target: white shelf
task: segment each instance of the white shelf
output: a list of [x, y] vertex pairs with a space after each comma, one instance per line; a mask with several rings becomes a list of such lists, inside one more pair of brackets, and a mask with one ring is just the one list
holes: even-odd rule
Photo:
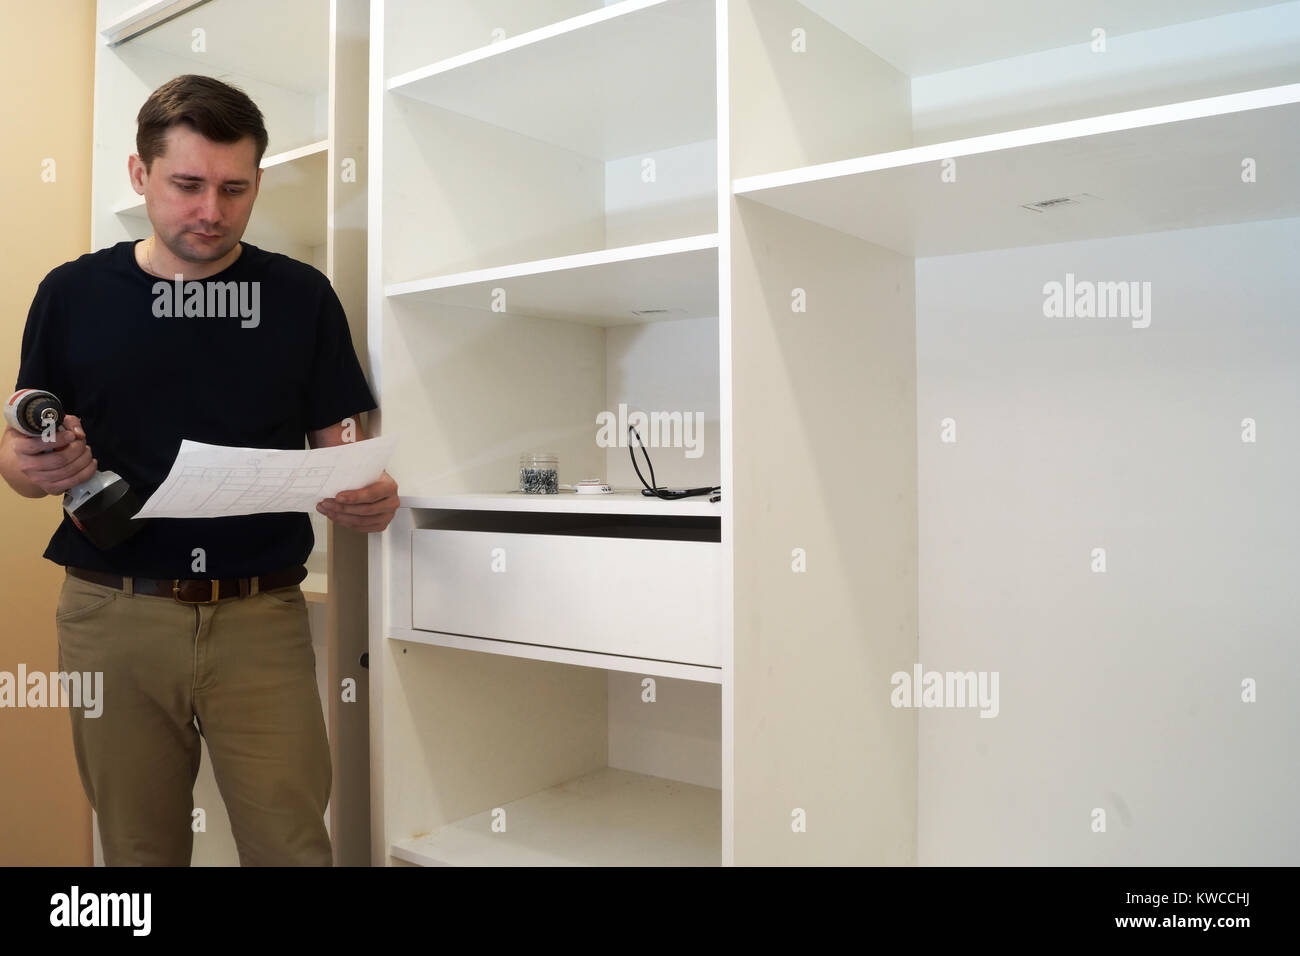
[[1087, 43], [1094, 27], [1104, 27], [1110, 37], [1269, 5], [1268, 0], [1181, 0], [1177, 3], [1135, 3], [1130, 0], [999, 0], [995, 3], [979, 4], [916, 2], [901, 3], [896, 0], [799, 0], [803, 5], [910, 76], [924, 75], [1053, 48]]
[[719, 866], [721, 859], [720, 827], [721, 799], [719, 790], [611, 768], [605, 768], [503, 805], [506, 832], [493, 832], [492, 808], [440, 828], [433, 833], [395, 842], [389, 850], [394, 857], [419, 865], [632, 866]]
[[265, 156], [260, 167], [265, 170], [291, 163], [307, 157], [326, 152], [329, 145], [328, 140], [320, 140], [297, 148]]
[[[734, 193], [911, 256], [932, 256], [1300, 215], [1300, 84], [1291, 84], [918, 147], [734, 180]], [[1083, 194], [1083, 202], [1040, 213], [1026, 209], [1023, 204]], [[1240, 167], [1244, 156], [1257, 160], [1259, 181], [1243, 184]], [[943, 182], [941, 174], [945, 159], [955, 159], [956, 182]]]
[[[290, 242], [308, 246], [322, 246], [326, 240], [325, 208], [328, 166], [328, 141], [320, 141], [265, 157], [260, 167], [264, 170], [259, 193], [249, 225], [249, 233], [256, 233], [262, 244], [275, 251], [270, 242]], [[145, 219], [147, 215], [144, 196], [135, 195], [112, 206], [112, 211], [117, 215]]]
[[671, 0], [622, 0], [599, 9], [557, 21], [475, 49], [404, 72], [389, 79], [387, 89], [397, 90], [434, 76], [497, 57], [507, 56], [517, 50], [583, 30], [616, 18], [626, 16], [651, 7], [659, 6]]
[[[251, 78], [289, 90], [318, 95], [325, 93], [328, 81], [329, 20], [327, 3], [306, 6], [315, 15], [303, 16], [304, 4], [279, 0], [222, 0], [216, 5], [189, 0], [160, 0], [142, 4], [99, 28], [104, 42], [123, 52], [144, 49], [177, 58], [177, 73], [187, 60], [195, 73], [228, 78], [237, 83], [243, 78]], [[203, 51], [193, 50], [195, 28], [203, 29]]]
[[387, 90], [591, 157], [607, 160], [716, 138], [714, 5], [700, 0], [628, 0], [390, 78]]
[[[716, 316], [718, 308], [717, 233], [546, 259], [386, 285], [385, 295], [417, 302], [490, 310], [494, 288], [505, 288], [506, 313], [569, 320], [601, 326]], [[653, 314], [635, 314], [650, 310], [664, 310]]]
[[117, 45], [153, 28], [190, 8], [201, 4], [205, 0], [148, 0], [129, 9], [102, 26], [99, 31], [105, 42], [110, 45]]
[[555, 647], [394, 626], [389, 631], [390, 640], [429, 645], [592, 668], [688, 680], [713, 684], [722, 684], [722, 669], [715, 667]]
[[695, 516], [721, 516], [721, 502], [709, 502], [707, 495], [671, 500], [662, 500], [642, 495], [639, 491], [617, 490], [607, 495], [591, 495], [562, 491], [554, 495], [533, 495], [520, 492], [486, 493], [473, 493], [439, 496], [399, 496], [400, 506], [404, 508], [565, 513]]

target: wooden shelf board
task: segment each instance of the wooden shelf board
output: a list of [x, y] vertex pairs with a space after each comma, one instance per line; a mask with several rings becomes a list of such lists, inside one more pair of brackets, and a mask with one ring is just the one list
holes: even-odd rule
[[516, 50], [529, 47], [568, 34], [588, 29], [611, 19], [626, 16], [648, 8], [662, 5], [670, 0], [625, 0], [592, 11], [568, 18], [483, 46], [404, 72], [389, 79], [385, 85], [388, 90], [402, 90], [427, 78], [497, 57], [508, 56]]
[[1111, 37], [1269, 5], [1269, 0], [1181, 0], [1177, 3], [1134, 3], [1129, 0], [1002, 0], [993, 4], [936, 3], [926, 0], [899, 3], [895, 0], [798, 0], [804, 6], [910, 76], [920, 76], [1059, 47], [1087, 43], [1094, 27], [1103, 26]]
[[[329, 7], [328, 2], [296, 3], [262, 0], [221, 0], [220, 4], [189, 0], [160, 0], [141, 4], [99, 28], [105, 43], [124, 51], [144, 48], [194, 63], [192, 72], [221, 77], [237, 84], [246, 77], [287, 89], [324, 97], [328, 89]], [[204, 30], [204, 51], [193, 50], [193, 29]]]
[[714, 5], [696, 0], [627, 0], [388, 79], [387, 90], [579, 153], [608, 160], [716, 138]]
[[394, 626], [388, 631], [392, 640], [436, 646], [586, 667], [718, 684], [722, 682], [722, 668], [703, 665], [586, 651], [441, 632]]
[[329, 144], [328, 140], [319, 140], [299, 147], [265, 156], [260, 167], [265, 170], [297, 161], [304, 158], [328, 151]]
[[721, 791], [715, 789], [608, 767], [504, 804], [506, 831], [494, 833], [492, 808], [425, 834], [391, 844], [390, 855], [418, 865], [507, 866], [718, 866], [721, 862]]
[[[910, 256], [932, 256], [1300, 215], [1300, 83], [1135, 110], [834, 162], [734, 180], [734, 193]], [[1025, 209], [1022, 205], [1060, 197], [1083, 197], [1081, 202], [1042, 212]], [[1257, 160], [1258, 182], [1243, 183], [1241, 163], [1246, 156]], [[944, 160], [955, 160], [956, 181], [943, 182]]]
[[436, 496], [399, 495], [400, 507], [423, 509], [508, 511], [532, 512], [687, 516], [720, 516], [722, 502], [709, 502], [707, 495], [671, 500], [663, 500], [642, 495], [639, 490], [616, 489], [612, 494], [592, 495], [563, 491], [553, 495], [531, 495], [516, 491], [506, 492], [471, 493]]
[[127, 41], [144, 32], [154, 28], [167, 20], [184, 12], [190, 8], [205, 2], [205, 0], [146, 0], [99, 27], [99, 32], [107, 45], [114, 46]]
[[[506, 313], [568, 320], [606, 327], [655, 321], [718, 316], [717, 233], [540, 260], [386, 285], [386, 296], [418, 302], [491, 310], [494, 288], [504, 289]], [[648, 310], [666, 310], [662, 313], [637, 315]]]

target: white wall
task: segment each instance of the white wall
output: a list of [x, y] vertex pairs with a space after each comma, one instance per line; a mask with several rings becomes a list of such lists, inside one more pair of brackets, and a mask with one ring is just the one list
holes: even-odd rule
[[[920, 710], [919, 855], [920, 864], [1051, 864], [1294, 865], [1300, 843], [1294, 799], [1300, 784], [1294, 749], [1300, 726], [1294, 678], [1299, 671], [1300, 453], [1300, 270], [1294, 269], [1300, 219], [917, 260], [920, 660], [927, 670], [999, 671], [1000, 714], [984, 720], [973, 710]], [[1069, 272], [1079, 279], [1151, 282], [1151, 325], [1137, 329], [1126, 319], [1044, 318], [1043, 285]], [[956, 419], [957, 443], [940, 443], [939, 421]], [[1257, 420], [1258, 442], [1243, 444], [1241, 421]], [[1258, 702], [1241, 702], [1244, 678], [1258, 681]], [[1107, 832], [1091, 832], [1092, 808], [1106, 810]], [[1105, 547], [1107, 571], [1092, 572], [1090, 552]]]
[[645, 674], [610, 670], [608, 674], [607, 693], [608, 721], [608, 766], [718, 789], [721, 785], [721, 685], [662, 677], [654, 678], [654, 700], [646, 700]]
[[[717, 232], [717, 140], [713, 139], [605, 161], [605, 247], [610, 248], [685, 236]], [[653, 168], [646, 166], [647, 160], [653, 160]], [[647, 181], [646, 176], [652, 172], [654, 177]]]

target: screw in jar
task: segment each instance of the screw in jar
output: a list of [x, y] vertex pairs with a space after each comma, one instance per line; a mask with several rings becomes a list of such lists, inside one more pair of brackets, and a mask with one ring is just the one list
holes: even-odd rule
[[519, 490], [526, 494], [558, 494], [558, 456], [549, 452], [537, 452], [520, 455]]

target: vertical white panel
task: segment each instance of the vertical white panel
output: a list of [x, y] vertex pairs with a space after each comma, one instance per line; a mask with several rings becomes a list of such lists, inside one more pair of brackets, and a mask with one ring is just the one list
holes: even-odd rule
[[731, 175], [736, 178], [911, 146], [910, 79], [843, 32], [794, 0], [735, 0], [730, 4], [732, 150]]
[[[890, 675], [910, 665], [916, 653], [916, 436], [912, 261], [887, 250], [740, 198], [733, 218], [735, 597], [735, 863], [740, 864], [905, 864], [915, 861], [916, 715], [890, 706]], [[799, 813], [806, 815], [806, 832], [794, 829]]]
[[[919, 419], [921, 660], [927, 669], [999, 672], [1000, 713], [988, 720], [969, 709], [921, 710], [919, 860], [924, 864], [1033, 865], [1276, 865], [1292, 863], [1300, 834], [1290, 797], [1300, 783], [1290, 752], [1300, 731], [1300, 708], [1278, 681], [1300, 668], [1293, 628], [1298, 615], [1300, 508], [1297, 504], [1300, 332], [1294, 316], [1300, 281], [1291, 261], [1300, 239], [1300, 220], [1289, 219], [917, 261]], [[1046, 318], [1044, 285], [1076, 281], [1149, 283], [1148, 316]], [[957, 442], [939, 441], [940, 421], [955, 421]], [[1258, 681], [1258, 703], [1243, 703], [1241, 683]], [[1245, 418], [1257, 421], [1257, 442], [1242, 442]], [[1093, 808], [1106, 812], [1106, 833], [1092, 832]], [[1105, 549], [1105, 572], [1095, 570], [1097, 548]]]

